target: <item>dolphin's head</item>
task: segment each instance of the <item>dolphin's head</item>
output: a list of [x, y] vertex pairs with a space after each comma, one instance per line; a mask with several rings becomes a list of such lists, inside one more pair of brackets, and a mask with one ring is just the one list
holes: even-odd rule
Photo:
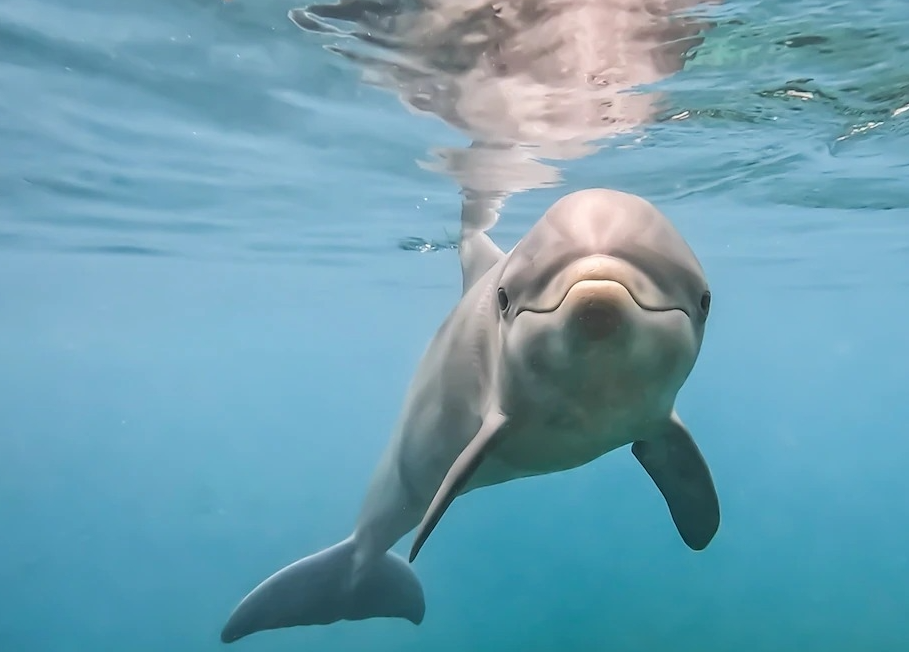
[[712, 297], [700, 263], [682, 237], [655, 207], [640, 197], [616, 191], [593, 189], [572, 193], [557, 201], [509, 254], [497, 285], [493, 287], [503, 345], [503, 373], [510, 379], [511, 401], [538, 400], [546, 393], [570, 394], [603, 405], [648, 404], [670, 409], [681, 386], [693, 368], [700, 349]]

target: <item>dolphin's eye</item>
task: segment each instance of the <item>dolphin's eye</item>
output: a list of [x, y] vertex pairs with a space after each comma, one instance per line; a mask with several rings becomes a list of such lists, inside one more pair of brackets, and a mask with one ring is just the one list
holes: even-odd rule
[[710, 291], [705, 291], [701, 297], [700, 302], [700, 307], [703, 312], [705, 316], [709, 313], [711, 302], [711, 295]]
[[501, 311], [505, 311], [509, 305], [509, 300], [505, 290], [500, 287], [497, 292], [498, 304]]

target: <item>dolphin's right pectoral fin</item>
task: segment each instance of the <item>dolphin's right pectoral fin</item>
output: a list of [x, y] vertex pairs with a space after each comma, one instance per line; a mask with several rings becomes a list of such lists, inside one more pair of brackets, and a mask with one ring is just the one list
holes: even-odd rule
[[658, 436], [633, 443], [632, 452], [650, 476], [664, 497], [679, 533], [686, 544], [694, 550], [702, 550], [708, 545], [718, 530], [720, 519], [719, 503], [710, 471], [700, 451], [687, 429], [674, 412], [672, 416]]
[[503, 432], [506, 424], [506, 417], [497, 410], [492, 410], [485, 418], [478, 432], [453, 463], [439, 487], [417, 530], [410, 554], [410, 562], [414, 560], [423, 545], [450, 505], [467, 483]]

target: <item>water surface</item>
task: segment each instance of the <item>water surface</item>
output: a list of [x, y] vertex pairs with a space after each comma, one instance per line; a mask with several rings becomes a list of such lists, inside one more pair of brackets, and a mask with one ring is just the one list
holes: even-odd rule
[[[449, 245], [459, 226], [459, 185], [423, 165], [437, 148], [465, 148], [471, 139], [437, 118], [411, 113], [392, 92], [363, 83], [359, 67], [328, 49], [336, 37], [303, 32], [287, 19], [287, 2], [5, 0], [0, 6], [0, 557], [0, 648], [37, 651], [221, 649], [218, 631], [237, 600], [273, 569], [346, 536], [419, 354], [461, 289], [456, 253]], [[427, 596], [427, 618], [420, 627], [390, 620], [264, 633], [234, 645], [250, 650], [749, 650], [800, 649], [902, 651], [909, 636], [909, 539], [906, 477], [909, 285], [909, 122], [909, 20], [900, 1], [728, 2], [711, 9], [716, 24], [681, 72], [656, 84], [666, 99], [653, 123], [614, 138], [591, 156], [552, 163], [559, 173], [553, 183], [509, 197], [493, 235], [507, 248], [560, 194], [600, 184], [642, 194], [670, 216], [698, 254], [712, 283], [714, 301], [703, 352], [678, 404], [712, 468], [724, 512], [720, 533], [705, 552], [694, 554], [680, 542], [658, 493], [625, 450], [572, 472], [495, 487], [458, 500], [416, 564]]]

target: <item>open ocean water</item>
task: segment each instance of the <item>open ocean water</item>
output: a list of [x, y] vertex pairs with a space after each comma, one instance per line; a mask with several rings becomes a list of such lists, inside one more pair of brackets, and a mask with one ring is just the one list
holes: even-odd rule
[[[331, 49], [348, 37], [300, 29], [286, 17], [293, 0], [0, 0], [0, 652], [199, 651], [224, 649], [218, 633], [238, 600], [272, 571], [347, 536], [420, 354], [461, 291], [454, 240], [459, 228], [460, 186], [429, 164], [438, 148], [465, 148], [471, 139], [439, 118], [408, 110], [390, 90], [365, 82], [359, 63]], [[600, 185], [636, 193], [655, 203], [685, 236], [707, 271], [714, 302], [700, 359], [679, 397], [678, 408], [711, 466], [723, 510], [719, 534], [698, 554], [683, 546], [658, 492], [625, 448], [576, 470], [483, 489], [457, 500], [414, 565], [427, 594], [424, 623], [380, 619], [260, 633], [232, 644], [237, 650], [414, 651], [904, 651], [909, 648], [909, 327], [909, 15], [902, 1], [734, 0], [710, 8], [713, 25], [681, 71], [660, 82], [660, 115], [591, 154], [553, 163], [550, 181], [508, 197], [493, 235], [504, 248], [512, 246], [556, 198], [574, 189]]]

